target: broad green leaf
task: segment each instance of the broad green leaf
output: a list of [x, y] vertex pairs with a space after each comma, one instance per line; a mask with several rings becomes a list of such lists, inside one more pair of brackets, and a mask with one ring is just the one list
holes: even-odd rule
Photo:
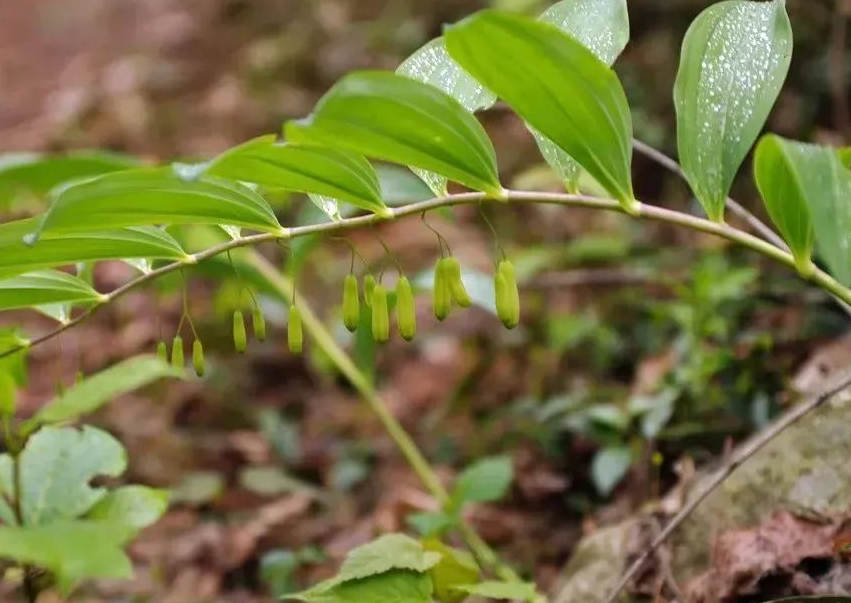
[[684, 40], [674, 94], [680, 162], [691, 187], [711, 220], [723, 221], [725, 202], [735, 176], [748, 152], [762, 129], [784, 82], [791, 61], [793, 41], [791, 27], [785, 8], [785, 0], [758, 2], [747, 0], [730, 0], [712, 5], [701, 13], [688, 30]]
[[535, 584], [522, 582], [507, 582], [487, 581], [475, 584], [461, 585], [453, 587], [455, 590], [480, 597], [503, 600], [513, 600], [532, 601], [538, 598]]
[[45, 155], [24, 153], [0, 155], [0, 208], [7, 206], [17, 195], [24, 194], [42, 197], [55, 187], [70, 180], [95, 176], [109, 172], [128, 169], [138, 165], [138, 161], [131, 157], [97, 151], [80, 151], [62, 155]]
[[[76, 518], [87, 512], [108, 493], [104, 488], [90, 486], [91, 479], [100, 476], [117, 477], [126, 469], [126, 453], [120, 443], [108, 433], [86, 425], [80, 430], [73, 428], [45, 427], [34, 434], [28, 441], [20, 457], [20, 496], [21, 514], [25, 525], [39, 525], [61, 520]], [[13, 478], [11, 464], [5, 456], [0, 463], [0, 481], [4, 492], [18, 492]]]
[[837, 153], [841, 163], [847, 168], [851, 169], [851, 147], [847, 147], [838, 150]]
[[32, 307], [33, 309], [42, 314], [57, 321], [62, 324], [68, 323], [71, 319], [71, 315], [72, 305], [65, 303], [55, 303], [51, 304], [46, 304]]
[[391, 164], [377, 164], [376, 167], [383, 199], [388, 206], [397, 206], [426, 200], [432, 197], [432, 192], [420, 178], [404, 167]]
[[445, 532], [450, 528], [456, 525], [458, 518], [443, 512], [421, 512], [409, 514], [406, 519], [409, 525], [423, 537], [429, 537], [441, 534]]
[[361, 579], [340, 583], [332, 580], [321, 583], [308, 590], [286, 597], [312, 603], [432, 603], [432, 581], [428, 575], [407, 570], [391, 570], [391, 571]]
[[229, 150], [212, 160], [205, 171], [207, 175], [255, 183], [266, 188], [317, 194], [335, 198], [379, 215], [385, 215], [386, 211], [375, 170], [366, 159], [359, 155], [339, 149], [307, 145], [276, 143], [274, 136], [264, 136]]
[[0, 310], [23, 308], [45, 304], [64, 302], [87, 303], [94, 303], [102, 301], [104, 297], [79, 278], [61, 272], [50, 270], [43, 270], [6, 278], [0, 280]]
[[477, 582], [480, 575], [480, 569], [473, 556], [468, 552], [447, 546], [437, 539], [423, 540], [423, 547], [427, 550], [441, 555], [440, 562], [429, 571], [433, 584], [435, 598], [442, 603], [459, 603], [467, 596], [453, 587], [460, 585], [465, 585]]
[[409, 570], [420, 573], [428, 571], [440, 561], [440, 555], [432, 552], [425, 551], [421, 543], [403, 534], [386, 534], [371, 542], [357, 548], [350, 552], [334, 580], [340, 583], [352, 580], [357, 580], [395, 570]]
[[[24, 386], [27, 382], [26, 357], [26, 350], [22, 349], [21, 351], [5, 357], [0, 358], [0, 372], [4, 372], [11, 375], [14, 381], [17, 386]], [[22, 337], [16, 329], [8, 328], [0, 328], [0, 355], [12, 349], [27, 345], [28, 340]]]
[[176, 260], [186, 259], [187, 255], [170, 235], [161, 229], [148, 226], [134, 227], [111, 231], [102, 231], [45, 235], [35, 245], [27, 245], [23, 238], [39, 229], [39, 218], [32, 218], [0, 224], [0, 276], [19, 274], [38, 269], [74, 264], [78, 262], [136, 258], [150, 258]]
[[75, 585], [83, 579], [126, 579], [132, 577], [132, 564], [121, 548], [135, 535], [135, 530], [126, 526], [96, 521], [61, 521], [39, 526], [13, 527], [0, 526], [0, 557], [45, 568], [55, 574], [61, 592], [67, 596]]
[[27, 424], [29, 428], [37, 425], [69, 421], [94, 411], [117, 396], [141, 387], [163, 378], [182, 376], [183, 372], [177, 370], [157, 356], [143, 355], [129, 359], [87, 378], [66, 390], [59, 396], [43, 406]]
[[[630, 33], [626, 0], [564, 0], [553, 5], [542, 14], [539, 20], [554, 25], [580, 42], [602, 61], [611, 66], [623, 50], [628, 42]], [[581, 172], [581, 166], [559, 147], [532, 127], [530, 130], [545, 160], [563, 180], [570, 191], [578, 191]]]
[[822, 147], [820, 151], [810, 150], [811, 157], [808, 163], [806, 199], [815, 234], [815, 245], [819, 255], [826, 263], [831, 274], [845, 286], [851, 285], [851, 220], [851, 170], [843, 166], [833, 149]]
[[[398, 67], [396, 73], [436, 87], [455, 99], [468, 111], [472, 113], [488, 108], [496, 102], [496, 96], [486, 89], [466, 72], [451, 58], [446, 50], [444, 39], [440, 37], [431, 41], [416, 51]], [[415, 173], [426, 183], [435, 195], [440, 196], [447, 194], [447, 178], [438, 174], [413, 167]]]
[[282, 229], [266, 201], [250, 188], [237, 182], [203, 176], [196, 179], [178, 176], [172, 168], [131, 170], [109, 174], [67, 186], [53, 194], [52, 202], [40, 225], [40, 234], [96, 231], [122, 227], [167, 224], [223, 224], [248, 228], [271, 233], [283, 233]]
[[471, 502], [489, 502], [499, 500], [505, 496], [513, 480], [513, 466], [510, 456], [499, 456], [480, 460], [472, 464], [462, 471], [456, 480], [452, 495], [452, 501], [456, 508]]
[[754, 172], [757, 185], [770, 217], [791, 249], [799, 272], [806, 275], [812, 271], [811, 257], [814, 236], [807, 198], [811, 196], [820, 196], [826, 193], [813, 187], [821, 186], [826, 155], [833, 152], [822, 147], [787, 140], [775, 135], [766, 135], [757, 147], [754, 159]]
[[164, 514], [168, 507], [169, 492], [165, 490], [160, 490], [138, 485], [120, 487], [110, 492], [99, 501], [87, 514], [87, 518], [94, 520], [108, 522], [137, 529], [142, 529], [154, 523]]
[[13, 417], [15, 413], [17, 398], [17, 386], [14, 377], [11, 372], [0, 367], [0, 416], [7, 418]]
[[485, 10], [467, 19], [450, 29], [446, 35], [447, 48], [451, 56], [479, 81], [502, 97], [529, 125], [572, 157], [630, 212], [635, 204], [630, 177], [632, 127], [628, 104], [621, 85], [613, 71], [581, 43], [552, 25], [520, 16]]
[[591, 478], [596, 488], [601, 495], [608, 496], [626, 474], [631, 464], [632, 457], [629, 448], [623, 447], [610, 447], [603, 449], [596, 453], [592, 461], [591, 470]]
[[312, 143], [340, 148], [371, 157], [435, 172], [466, 186], [498, 197], [503, 194], [498, 178], [494, 148], [481, 125], [460, 103], [434, 87], [400, 75], [381, 72], [356, 72], [343, 78], [321, 99], [312, 115], [305, 120], [287, 123], [286, 129], [287, 139], [297, 143]]

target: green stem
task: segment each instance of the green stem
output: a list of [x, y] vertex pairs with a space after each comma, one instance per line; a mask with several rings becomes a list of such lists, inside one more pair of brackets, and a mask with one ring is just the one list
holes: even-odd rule
[[[443, 505], [449, 501], [449, 494], [427, 460], [414, 441], [392, 414], [369, 380], [336, 341], [320, 319], [315, 314], [307, 301], [294, 292], [292, 282], [263, 257], [254, 251], [247, 257], [250, 263], [283, 300], [291, 300], [294, 294], [301, 312], [303, 325], [313, 344], [317, 345], [358, 392], [375, 415], [427, 490]], [[504, 580], [516, 581], [520, 579], [512, 569], [501, 562], [496, 554], [469, 525], [462, 523], [460, 531], [467, 545], [482, 565]]]
[[[0, 359], [24, 349], [31, 348], [53, 338], [84, 321], [99, 308], [114, 301], [137, 287], [188, 265], [192, 265], [233, 249], [314, 234], [330, 234], [372, 225], [387, 219], [396, 219], [450, 206], [479, 203], [490, 199], [485, 193], [472, 192], [449, 195], [394, 208], [384, 218], [371, 214], [338, 221], [284, 229], [283, 233], [268, 233], [248, 236], [228, 241], [151, 271], [102, 296], [98, 305], [55, 329], [24, 344], [18, 345], [0, 352]], [[725, 224], [651, 205], [636, 203], [634, 217], [664, 222], [721, 237], [762, 254], [794, 270], [795, 262], [791, 254], [760, 238]], [[612, 199], [563, 193], [528, 192], [507, 190], [503, 199], [515, 203], [536, 203], [604, 210], [625, 213], [619, 202]], [[807, 279], [828, 292], [844, 304], [851, 305], [851, 291], [821, 270], [817, 268]]]

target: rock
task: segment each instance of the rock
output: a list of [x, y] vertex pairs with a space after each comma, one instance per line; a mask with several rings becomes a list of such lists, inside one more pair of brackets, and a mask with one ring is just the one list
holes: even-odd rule
[[[851, 395], [843, 394], [786, 430], [734, 472], [692, 515], [672, 537], [674, 574], [684, 583], [708, 568], [713, 544], [718, 536], [727, 531], [757, 526], [778, 511], [788, 511], [801, 517], [816, 518], [837, 516], [848, 512], [848, 502], [851, 498], [851, 464], [847, 462], [851, 453]], [[703, 471], [690, 490], [690, 496], [702, 490], [711, 475]], [[824, 390], [846, 378], [847, 374], [830, 379]]]
[[609, 592], [615, 585], [626, 566], [626, 556], [640, 523], [638, 519], [630, 519], [621, 523], [601, 529], [585, 538], [580, 542], [565, 569], [563, 578], [552, 599], [554, 603], [603, 603]]

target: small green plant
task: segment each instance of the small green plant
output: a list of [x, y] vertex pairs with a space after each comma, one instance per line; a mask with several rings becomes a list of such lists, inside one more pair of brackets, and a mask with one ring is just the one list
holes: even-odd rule
[[[157, 356], [136, 357], [89, 377], [66, 389], [28, 420], [14, 421], [14, 393], [24, 374], [23, 357], [19, 354], [4, 360], [0, 366], [0, 383], [4, 383], [2, 422], [7, 452], [0, 456], [0, 556], [12, 564], [5, 568], [5, 578], [19, 581], [29, 599], [34, 600], [40, 590], [54, 584], [66, 596], [81, 580], [95, 578], [130, 578], [133, 567], [122, 549], [141, 529], [153, 523], [165, 512], [168, 502], [168, 492], [138, 485], [122, 485], [111, 489], [90, 484], [97, 477], [120, 478], [127, 466], [126, 452], [121, 444], [107, 432], [90, 426], [69, 426], [84, 415], [92, 412], [118, 395], [165, 377], [184, 375]], [[2, 336], [7, 340], [13, 335], [7, 333]]]
[[[0, 310], [33, 309], [58, 319], [56, 330], [32, 340], [5, 338], [0, 357], [6, 361], [82, 322], [98, 308], [159, 277], [207, 262], [232, 270], [288, 307], [287, 347], [300, 354], [308, 337], [358, 390], [440, 506], [440, 512], [412, 517], [414, 528], [432, 537], [459, 532], [476, 561], [439, 543], [391, 534], [352, 552], [337, 577], [293, 596], [306, 602], [369, 601], [455, 602], [467, 594], [533, 601], [539, 598], [534, 586], [520, 580], [465, 523], [461, 511], [466, 503], [500, 498], [510, 482], [510, 467], [504, 459], [483, 461], [463, 473], [450, 493], [381, 400], [369, 379], [343, 351], [295, 288], [295, 274], [284, 276], [250, 247], [273, 241], [289, 247], [293, 263], [298, 263], [297, 239], [331, 234], [463, 204], [488, 204], [505, 212], [520, 204], [540, 203], [617, 212], [632, 218], [661, 221], [726, 239], [790, 268], [846, 305], [851, 303], [851, 175], [847, 151], [766, 136], [757, 145], [754, 176], [782, 242], [762, 223], [755, 235], [725, 223], [730, 185], [764, 126], [785, 79], [792, 53], [792, 30], [783, 1], [726, 0], [700, 13], [685, 38], [674, 94], [679, 153], [683, 171], [707, 218], [656, 206], [636, 199], [631, 178], [632, 119], [625, 91], [611, 66], [630, 39], [626, 0], [562, 0], [535, 19], [496, 10], [484, 10], [452, 26], [404, 62], [396, 73], [363, 70], [345, 76], [322, 98], [308, 118], [284, 123], [285, 141], [274, 135], [255, 138], [202, 163], [149, 166], [106, 155], [32, 158], [4, 163], [0, 173], [0, 189], [46, 195], [50, 205], [36, 217], [0, 224]], [[59, 516], [70, 524], [31, 525], [26, 491], [7, 478], [2, 487], [8, 503], [0, 534], [0, 557], [49, 569], [65, 590], [84, 576], [125, 575], [129, 568], [119, 549], [133, 530], [111, 531], [97, 557], [67, 569], [65, 548], [95, 528], [85, 516], [96, 507], [89, 488], [75, 484], [86, 496]], [[507, 190], [500, 181], [495, 149], [474, 113], [492, 107], [499, 97], [525, 122], [543, 157], [563, 181], [567, 193]], [[5, 402], [7, 465], [26, 477], [25, 460], [36, 454], [55, 454], [65, 440], [111, 446], [112, 454], [93, 472], [120, 473], [118, 444], [101, 432], [23, 422], [17, 430], [10, 425], [14, 407]], [[371, 337], [381, 343], [391, 338], [390, 311], [395, 302], [400, 336], [411, 340], [416, 329], [413, 294], [401, 272], [395, 295], [367, 270], [362, 287]], [[454, 304], [466, 308], [472, 302], [457, 262], [438, 233], [440, 241], [432, 291], [434, 316], [446, 320]], [[370, 159], [408, 166], [431, 189], [434, 198], [392, 205], [384, 196], [381, 179]], [[501, 322], [510, 329], [521, 324], [519, 287], [511, 260], [496, 254], [491, 301]], [[277, 191], [305, 193], [328, 218], [325, 222], [284, 226], [264, 196]], [[96, 290], [84, 270], [73, 274], [60, 268], [104, 261], [126, 261], [142, 274], [109, 293]], [[630, 462], [630, 449], [617, 442], [604, 446], [591, 467], [601, 492], [610, 491]], [[345, 283], [343, 322], [348, 329], [363, 332], [356, 277], [351, 272]], [[242, 308], [233, 313], [233, 340], [238, 352], [247, 350], [248, 341]], [[162, 372], [183, 369], [183, 343], [178, 333], [171, 348], [172, 369], [157, 361]], [[267, 328], [252, 293], [253, 334], [262, 341]], [[713, 329], [711, 319], [693, 322], [693, 338], [705, 337]], [[204, 372], [200, 342], [194, 337], [193, 362], [199, 375]], [[7, 400], [17, 382], [0, 370], [0, 384]], [[82, 413], [54, 408], [49, 412], [67, 421]], [[687, 386], [699, 389], [705, 375], [691, 375]], [[468, 191], [448, 193], [450, 181]]]

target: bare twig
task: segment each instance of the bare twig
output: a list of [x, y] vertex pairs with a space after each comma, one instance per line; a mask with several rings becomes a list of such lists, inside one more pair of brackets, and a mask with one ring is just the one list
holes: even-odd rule
[[[745, 221], [752, 230], [779, 248], [789, 252], [788, 247], [779, 235], [774, 232], [771, 228], [760, 220], [752, 213], [734, 200], [728, 197], [725, 205], [735, 214]], [[660, 165], [669, 171], [685, 179], [685, 175], [680, 166], [675, 160], [662, 152], [639, 140], [633, 138], [633, 148], [637, 151]]]
[[634, 577], [659, 548], [711, 493], [727, 479], [733, 472], [785, 430], [841, 393], [851, 387], [851, 377], [846, 376], [838, 386], [799, 405], [766, 430], [750, 441], [727, 461], [712, 477], [704, 488], [690, 499], [627, 570], [607, 597], [604, 603], [613, 603]]
[[[728, 197], [726, 201], [726, 207], [746, 222], [752, 230], [783, 251], [790, 252], [789, 248], [779, 235], [774, 232], [770, 227], [760, 220], [756, 216], [733, 199]], [[675, 160], [658, 150], [637, 139], [633, 139], [633, 148], [640, 153], [654, 161], [669, 171], [685, 179], [685, 175], [680, 166]], [[847, 315], [851, 317], [851, 305], [833, 294], [834, 300]]]

